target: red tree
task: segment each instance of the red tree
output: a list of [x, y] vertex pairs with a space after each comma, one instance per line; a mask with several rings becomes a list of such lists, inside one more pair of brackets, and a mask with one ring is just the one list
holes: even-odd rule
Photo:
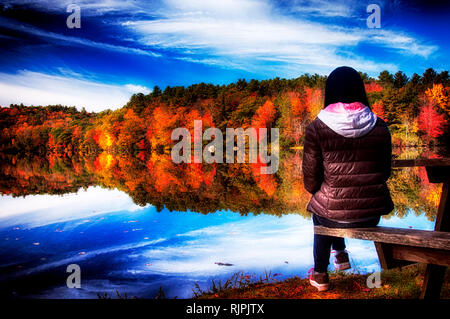
[[382, 101], [380, 100], [376, 102], [371, 106], [372, 110], [377, 116], [385, 121], [387, 121], [387, 118], [385, 117], [384, 106]]
[[276, 112], [275, 106], [274, 105], [272, 101], [268, 99], [262, 106], [258, 108], [253, 118], [252, 119], [252, 127], [256, 129], [257, 133], [258, 141], [260, 141], [261, 140], [263, 136], [259, 136], [259, 128], [268, 128], [270, 129], [273, 122], [275, 118]]
[[431, 103], [427, 103], [427, 104], [423, 106], [421, 110], [418, 118], [419, 130], [425, 133], [426, 139], [428, 142], [432, 139], [436, 138], [440, 136], [444, 133], [445, 119], [444, 115], [438, 113], [435, 109]]
[[370, 83], [365, 83], [365, 87], [366, 93], [377, 92], [383, 91], [382, 90], [382, 88], [378, 83], [374, 82], [368, 82]]

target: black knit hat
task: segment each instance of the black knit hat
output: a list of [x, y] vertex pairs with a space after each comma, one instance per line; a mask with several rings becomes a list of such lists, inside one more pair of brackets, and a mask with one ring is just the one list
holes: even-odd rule
[[359, 102], [367, 106], [369, 106], [363, 81], [359, 73], [353, 68], [347, 66], [343, 66], [337, 68], [331, 72], [326, 81], [325, 92], [325, 100], [324, 107], [334, 103], [340, 102], [345, 103]]

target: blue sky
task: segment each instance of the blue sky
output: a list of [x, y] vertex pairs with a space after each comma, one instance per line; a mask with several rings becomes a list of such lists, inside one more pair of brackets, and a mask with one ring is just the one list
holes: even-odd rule
[[[394, 72], [401, 70], [409, 76], [414, 73], [422, 74], [426, 68], [431, 67], [438, 71], [448, 70], [449, 50], [448, 23], [450, 16], [449, 6], [443, 1], [397, 1], [249, 0], [233, 0], [213, 1], [185, 0], [131, 1], [105, 0], [93, 1], [5, 0], [0, 5], [0, 106], [15, 103], [42, 105], [60, 103], [94, 111], [119, 108], [136, 92], [149, 93], [153, 86], [186, 85], [201, 82], [226, 84], [240, 79], [294, 78], [305, 73], [327, 74], [338, 66], [348, 65], [375, 77], [384, 69]], [[381, 29], [369, 29], [366, 24], [367, 17], [366, 6], [373, 2], [381, 7]], [[72, 3], [79, 5], [81, 12], [81, 29], [70, 29], [66, 26], [67, 6]]]

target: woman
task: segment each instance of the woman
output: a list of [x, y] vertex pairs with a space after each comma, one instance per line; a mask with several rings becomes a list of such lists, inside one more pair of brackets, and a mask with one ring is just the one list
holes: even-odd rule
[[[377, 225], [381, 215], [388, 214], [394, 207], [386, 182], [390, 176], [391, 168], [391, 137], [386, 123], [375, 115], [369, 107], [363, 81], [357, 71], [352, 68], [343, 66], [336, 69], [327, 78], [325, 90], [325, 108], [321, 110], [317, 117], [306, 129], [302, 167], [304, 176], [305, 189], [313, 195], [307, 207], [308, 212], [313, 213], [313, 225], [342, 228], [357, 227], [372, 227]], [[331, 248], [335, 250], [335, 265], [338, 270], [349, 269], [350, 265], [343, 238], [314, 234], [314, 269], [310, 276], [310, 283], [320, 291], [329, 289], [328, 269]]]

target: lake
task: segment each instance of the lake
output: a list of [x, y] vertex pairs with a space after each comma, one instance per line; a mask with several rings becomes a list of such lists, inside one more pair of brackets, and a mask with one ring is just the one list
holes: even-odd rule
[[[103, 153], [94, 158], [19, 157], [11, 155], [2, 155], [0, 213], [0, 293], [3, 297], [50, 298], [94, 298], [105, 293], [115, 298], [115, 292], [141, 298], [154, 298], [161, 288], [166, 297], [191, 298], [197, 283], [202, 290], [210, 287], [212, 281], [224, 281], [237, 273], [245, 279], [256, 280], [270, 272], [271, 278], [282, 279], [294, 276], [305, 277], [313, 264], [312, 251], [313, 232], [311, 219], [305, 208], [310, 196], [304, 191], [301, 170], [301, 152], [282, 154], [279, 171], [273, 175], [259, 175], [260, 164], [174, 164], [167, 154], [148, 154], [138, 157]], [[433, 229], [441, 185], [428, 183], [424, 168], [411, 168], [393, 169], [389, 185], [396, 208], [393, 212], [382, 219], [381, 225], [417, 229]], [[364, 273], [381, 270], [373, 242], [346, 239], [353, 267], [350, 271]], [[81, 288], [68, 289], [66, 267], [71, 264], [78, 264], [81, 270]], [[329, 270], [333, 269], [332, 259]]]

